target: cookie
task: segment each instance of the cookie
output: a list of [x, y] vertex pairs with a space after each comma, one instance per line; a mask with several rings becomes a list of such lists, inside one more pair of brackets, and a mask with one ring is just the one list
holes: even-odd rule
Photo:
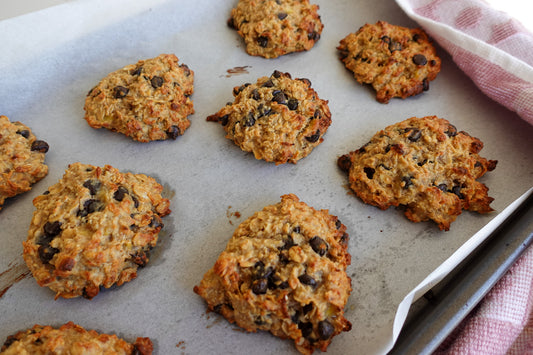
[[84, 106], [85, 118], [90, 126], [94, 128], [106, 128], [126, 135], [137, 141], [146, 142], [157, 140], [175, 139], [183, 134], [190, 125], [188, 116], [194, 113], [193, 103], [190, 97], [193, 92], [194, 73], [184, 64], [178, 64], [178, 58], [173, 54], [163, 54], [155, 58], [139, 61], [135, 64], [129, 65], [106, 76], [99, 84], [89, 91]]
[[340, 45], [336, 48], [340, 51], [341, 59], [347, 69], [353, 72], [355, 79], [362, 84], [371, 84], [377, 94], [377, 102], [386, 103], [393, 97], [405, 98], [419, 94], [429, 89], [429, 82], [435, 79], [441, 68], [441, 61], [427, 35], [422, 29], [417, 28], [413, 29], [392, 25], [379, 20], [376, 24], [367, 24], [363, 26], [355, 33], [350, 34], [340, 41]]
[[487, 213], [492, 211], [490, 204], [493, 200], [488, 194], [488, 188], [477, 180], [487, 172], [495, 169], [498, 161], [482, 158], [479, 154], [484, 144], [478, 139], [456, 129], [449, 121], [433, 116], [420, 118], [414, 117], [392, 125], [376, 133], [367, 144], [356, 150], [340, 157], [337, 162], [341, 169], [348, 172], [350, 187], [364, 202], [378, 207], [384, 210], [391, 206], [406, 206], [405, 215], [413, 222], [432, 220], [437, 223], [441, 230], [449, 230], [451, 224], [464, 209], [481, 213]]
[[161, 218], [170, 213], [169, 200], [160, 196], [163, 188], [155, 179], [142, 174], [122, 173], [110, 166], [99, 167], [78, 163], [69, 166], [61, 180], [32, 201], [35, 207], [27, 239], [23, 244], [23, 258], [39, 285], [48, 287], [56, 293], [56, 297], [71, 298], [81, 296], [90, 299], [97, 295], [101, 287], [108, 288], [115, 284], [119, 286], [135, 278], [139, 267], [144, 267], [149, 261], [149, 250], [156, 246], [158, 235], [163, 226]]
[[351, 324], [344, 316], [344, 308], [351, 291], [351, 280], [345, 272], [352, 259], [347, 251], [348, 236], [344, 225], [326, 210], [317, 210], [300, 201], [294, 194], [281, 196], [281, 202], [264, 208], [238, 226], [223, 252], [219, 256], [213, 268], [206, 273], [199, 285], [194, 287], [194, 292], [204, 298], [210, 311], [218, 312], [228, 320], [250, 332], [265, 330], [280, 338], [293, 340], [297, 349], [304, 354], [311, 354], [316, 348], [325, 351], [335, 335], [351, 329]]
[[319, 39], [322, 31], [323, 25], [318, 14], [318, 5], [310, 4], [308, 0], [268, 0], [264, 1], [248, 0], [239, 0], [237, 6], [232, 9], [230, 18], [228, 22], [228, 26], [237, 30], [239, 34], [245, 41], [247, 53], [254, 56], [261, 56], [267, 58], [275, 58], [288, 53], [310, 50]]
[[129, 343], [115, 335], [102, 334], [92, 330], [86, 330], [82, 327], [71, 322], [69, 322], [57, 328], [49, 326], [34, 325], [31, 329], [19, 332], [7, 338], [0, 351], [2, 355], [29, 354], [38, 355], [53, 354], [57, 355], [68, 354], [105, 354], [128, 355], [151, 355], [153, 350], [153, 344], [149, 338], [137, 338], [134, 344]]
[[45, 141], [37, 140], [30, 128], [19, 122], [11, 122], [6, 116], [0, 115], [0, 211], [6, 199], [31, 190], [32, 185], [46, 176], [48, 172], [48, 168], [45, 164], [45, 153], [49, 151], [49, 146]]
[[234, 88], [233, 93], [235, 99], [233, 103], [229, 103], [215, 114], [208, 117], [207, 120], [221, 123], [227, 134], [226, 138], [230, 139], [245, 152], [252, 152], [256, 159], [260, 159], [278, 164], [282, 164], [287, 162], [294, 163], [310, 154], [313, 149], [323, 142], [323, 137], [331, 123], [331, 115], [328, 105], [328, 101], [320, 99], [317, 94], [311, 87], [311, 82], [307, 79], [292, 79], [290, 74], [276, 71], [269, 77], [262, 77], [258, 79], [256, 84], [246, 84]]

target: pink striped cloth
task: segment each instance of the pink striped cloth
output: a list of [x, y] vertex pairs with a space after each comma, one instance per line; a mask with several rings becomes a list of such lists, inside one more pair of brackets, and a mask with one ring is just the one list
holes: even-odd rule
[[522, 24], [505, 13], [493, 9], [484, 0], [396, 0], [399, 6], [450, 54], [455, 62], [474, 82], [486, 95], [513, 111], [533, 126], [533, 35]]
[[468, 317], [464, 319], [460, 326], [444, 341], [434, 355], [463, 354], [479, 355], [502, 354], [512, 355], [533, 354], [533, 249], [529, 248], [487, 295]]

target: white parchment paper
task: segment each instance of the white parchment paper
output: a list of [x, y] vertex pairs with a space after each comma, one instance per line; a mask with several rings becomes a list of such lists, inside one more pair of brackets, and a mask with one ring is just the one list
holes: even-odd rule
[[[138, 336], [149, 336], [155, 343], [156, 354], [261, 354], [296, 353], [292, 343], [264, 333], [248, 334], [216, 315], [206, 313], [204, 301], [191, 290], [213, 264], [238, 224], [266, 205], [278, 202], [281, 195], [291, 192], [316, 209], [328, 209], [348, 227], [352, 264], [348, 269], [354, 288], [345, 312], [354, 329], [336, 337], [328, 349], [328, 354], [373, 354], [386, 352], [393, 338], [393, 326], [399, 305], [414, 289], [492, 219], [531, 187], [533, 172], [533, 128], [511, 112], [485, 97], [439, 47], [443, 68], [427, 93], [405, 100], [393, 99], [388, 105], [378, 103], [372, 90], [357, 83], [339, 60], [335, 49], [341, 39], [364, 24], [384, 20], [401, 26], [416, 26], [392, 1], [317, 0], [325, 27], [320, 40], [312, 50], [271, 60], [248, 56], [237, 33], [225, 24], [235, 0], [166, 1], [78, 0], [35, 13], [0, 22], [0, 113], [30, 126], [38, 137], [51, 144], [47, 157], [50, 174], [26, 194], [8, 200], [0, 214], [0, 293], [0, 339], [36, 324], [60, 325], [71, 320], [88, 328], [134, 340]], [[150, 174], [163, 184], [173, 212], [164, 219], [165, 226], [149, 263], [133, 282], [102, 292], [91, 301], [83, 299], [53, 300], [54, 294], [27, 276], [5, 283], [14, 270], [24, 275], [22, 249], [33, 210], [32, 199], [58, 181], [68, 164], [78, 161], [98, 165], [110, 164], [121, 170]], [[385, 211], [364, 204], [347, 190], [347, 177], [336, 166], [337, 157], [363, 145], [377, 130], [411, 116], [440, 115], [486, 143], [480, 155], [499, 161], [497, 168], [481, 179], [490, 189], [495, 213], [484, 215], [465, 212], [452, 224], [450, 232], [440, 232], [434, 223], [411, 223], [396, 208]], [[226, 139], [221, 126], [204, 120], [232, 99], [232, 87], [269, 75], [276, 69], [310, 81], [320, 97], [329, 100], [333, 122], [321, 145], [296, 165], [277, 166], [253, 159]], [[162, 53], [174, 53], [195, 72], [194, 113], [190, 129], [175, 141], [139, 143], [117, 133], [90, 128], [83, 119], [85, 94], [108, 72]], [[235, 67], [245, 67], [238, 74], [230, 74]]]

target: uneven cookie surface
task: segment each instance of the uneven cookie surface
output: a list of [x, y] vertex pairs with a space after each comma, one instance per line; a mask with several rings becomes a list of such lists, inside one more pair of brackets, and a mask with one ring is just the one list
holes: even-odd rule
[[353, 72], [355, 79], [362, 84], [371, 84], [375, 90], [378, 102], [387, 103], [393, 97], [405, 98], [419, 94], [429, 89], [429, 82], [435, 79], [441, 67], [441, 61], [423, 29], [413, 29], [392, 25], [380, 20], [376, 24], [367, 24], [361, 27], [356, 33], [352, 33], [340, 41], [338, 48], [341, 58], [347, 69]]
[[5, 199], [31, 190], [32, 185], [46, 176], [48, 172], [48, 167], [44, 164], [45, 156], [49, 149], [49, 145], [45, 141], [37, 140], [30, 128], [19, 122], [12, 122], [5, 116], [0, 115], [0, 210], [5, 202]]
[[287, 162], [294, 163], [308, 155], [317, 146], [323, 142], [323, 137], [331, 123], [331, 115], [328, 105], [328, 101], [320, 99], [317, 94], [311, 87], [310, 81], [306, 79], [292, 79], [290, 74], [276, 71], [269, 77], [260, 77], [255, 84], [247, 84], [234, 88], [233, 94], [235, 98], [234, 103], [229, 103], [215, 114], [208, 117], [207, 120], [221, 123], [227, 134], [226, 138], [230, 139], [245, 152], [252, 152], [256, 159], [261, 159], [278, 164], [282, 164]]
[[194, 291], [206, 300], [209, 310], [220, 313], [229, 321], [238, 325], [248, 331], [267, 330], [277, 337], [292, 339], [300, 353], [311, 354], [316, 348], [325, 351], [334, 336], [351, 329], [351, 324], [344, 316], [344, 309], [351, 290], [351, 281], [345, 270], [352, 260], [347, 250], [348, 237], [345, 226], [336, 217], [329, 214], [327, 210], [316, 210], [302, 202], [293, 194], [282, 196], [280, 203], [268, 206], [239, 225], [212, 269], [208, 271]]
[[56, 297], [70, 298], [81, 296], [90, 299], [98, 294], [101, 286], [108, 288], [115, 284], [120, 285], [137, 277], [137, 268], [147, 265], [149, 250], [156, 246], [159, 232], [163, 226], [161, 218], [170, 213], [169, 200], [161, 196], [163, 187], [152, 178], [142, 174], [122, 173], [110, 166], [99, 167], [78, 163], [70, 165], [61, 180], [33, 201], [35, 208], [28, 234], [27, 241], [23, 242], [23, 256], [30, 270], [40, 286], [46, 286], [56, 292]]
[[148, 355], [152, 354], [153, 348], [152, 341], [148, 338], [137, 338], [134, 344], [129, 343], [115, 335], [102, 334], [92, 330], [86, 330], [82, 327], [71, 322], [69, 322], [58, 328], [47, 326], [36, 325], [27, 330], [19, 332], [7, 338], [0, 351], [2, 355], [28, 354], [37, 355], [53, 354], [57, 355], [78, 354], [83, 354], [87, 355], [94, 354], [133, 355]]
[[385, 209], [391, 206], [406, 206], [405, 216], [415, 222], [434, 220], [441, 230], [449, 230], [450, 225], [464, 209], [484, 213], [492, 211], [490, 204], [494, 199], [487, 195], [488, 187], [476, 180], [496, 168], [497, 161], [484, 159], [478, 154], [483, 147], [483, 142], [463, 131], [458, 132], [455, 127], [446, 120], [433, 116], [419, 118], [414, 117], [390, 126], [376, 133], [367, 144], [356, 150], [340, 157], [338, 161], [339, 167], [348, 172], [350, 187], [364, 202]]
[[94, 128], [106, 128], [123, 134], [141, 142], [159, 140], [174, 139], [183, 134], [190, 125], [188, 116], [194, 113], [193, 103], [189, 96], [193, 93], [194, 72], [184, 64], [178, 64], [178, 58], [172, 54], [163, 54], [154, 58], [140, 61], [135, 64], [127, 66], [108, 75], [88, 93], [85, 103], [85, 118], [90, 126]]
[[237, 6], [232, 10], [228, 25], [236, 30], [244, 38], [247, 54], [269, 58], [275, 58], [288, 53], [310, 50], [319, 39], [322, 31], [323, 25], [317, 12], [319, 7], [306, 0], [239, 0]]

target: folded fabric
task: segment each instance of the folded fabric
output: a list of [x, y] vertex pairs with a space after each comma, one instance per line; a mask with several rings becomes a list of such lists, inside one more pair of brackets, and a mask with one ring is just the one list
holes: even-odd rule
[[533, 354], [533, 249], [529, 248], [518, 260], [487, 295], [477, 307], [445, 341], [440, 346], [434, 355], [468, 354], [509, 354]]
[[533, 126], [533, 35], [522, 24], [505, 13], [491, 8], [484, 0], [396, 0], [399, 6], [451, 55], [454, 61], [486, 95], [513, 111]]

